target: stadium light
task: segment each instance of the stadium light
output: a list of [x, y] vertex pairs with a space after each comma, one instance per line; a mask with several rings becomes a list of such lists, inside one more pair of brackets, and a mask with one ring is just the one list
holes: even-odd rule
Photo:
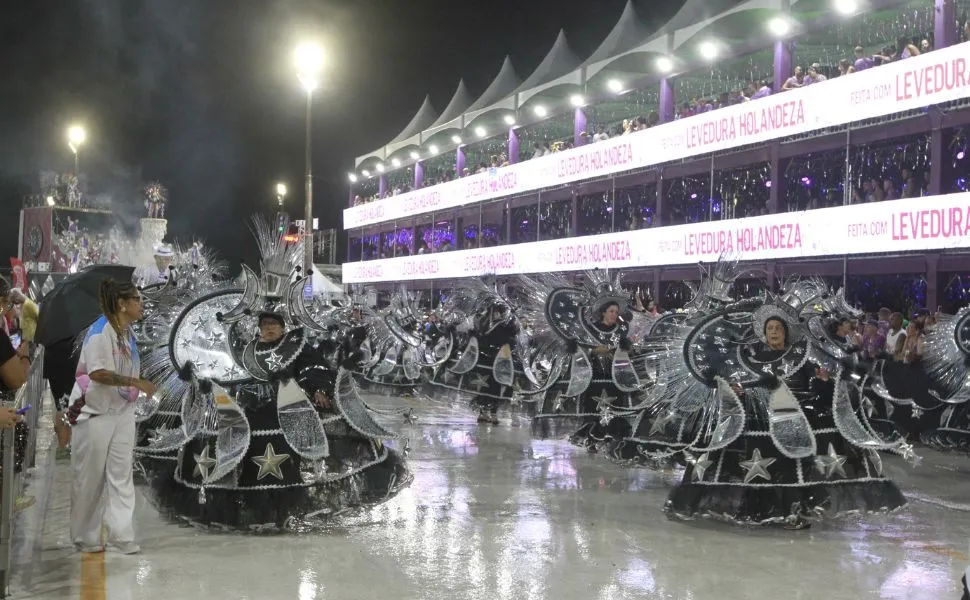
[[707, 60], [711, 60], [717, 57], [718, 53], [718, 49], [714, 42], [710, 41], [706, 41], [701, 43], [699, 47], [699, 51], [702, 57]]
[[439, 150], [437, 146], [433, 144], [429, 146], [429, 151], [431, 155], [437, 155]]
[[322, 69], [323, 61], [323, 52], [320, 46], [311, 42], [301, 43], [296, 49], [294, 56], [294, 60], [297, 70], [298, 77], [301, 84], [307, 92], [311, 92], [319, 86], [320, 80], [320, 73]]
[[610, 91], [616, 93], [620, 93], [623, 89], [623, 83], [616, 79], [612, 79], [607, 82], [607, 86]]
[[416, 151], [411, 151], [410, 153], [410, 157], [411, 159], [416, 161], [420, 159], [420, 154]]
[[656, 59], [656, 66], [659, 71], [663, 73], [669, 73], [673, 68], [673, 61], [669, 58], [665, 56], [662, 56]]
[[304, 219], [305, 223], [304, 234], [307, 238], [304, 244], [303, 273], [308, 274], [312, 273], [313, 267], [313, 202], [312, 145], [311, 124], [313, 91], [319, 86], [323, 62], [323, 50], [318, 44], [311, 42], [303, 42], [296, 47], [294, 55], [294, 62], [297, 72], [297, 77], [306, 93], [305, 168], [305, 178]]
[[791, 26], [788, 20], [783, 17], [779, 16], [773, 18], [768, 21], [767, 26], [770, 32], [777, 37], [784, 37], [790, 32]]
[[383, 173], [385, 170], [385, 168], [383, 164], [379, 163], [376, 165], [376, 169], [379, 173]]
[[453, 135], [451, 139], [453, 143], [458, 145], [462, 144], [462, 139], [461, 137], [457, 135]]
[[391, 162], [393, 167], [396, 168], [401, 166], [401, 161], [397, 158], [393, 158]]
[[578, 94], [575, 94], [570, 97], [570, 102], [572, 106], [576, 107], [580, 107], [584, 105], [585, 101], [582, 95]]
[[371, 173], [367, 170], [365, 169], [361, 172], [363, 176], [369, 178], [371, 177]]
[[545, 107], [541, 105], [536, 105], [533, 110], [538, 117], [544, 117], [548, 114], [546, 109]]
[[487, 136], [487, 131], [481, 126], [479, 126], [475, 128], [475, 133], [479, 138], [483, 138]]
[[46, 197], [46, 201], [47, 205], [52, 207], [55, 206], [55, 199], [53, 196], [49, 195]]
[[348, 176], [349, 181], [352, 183], [356, 183], [358, 180], [357, 175], [351, 172]]
[[504, 116], [504, 122], [509, 126], [514, 126], [516, 123], [515, 117], [513, 115], [509, 114]]
[[79, 177], [79, 154], [80, 148], [86, 140], [86, 131], [81, 125], [73, 125], [68, 128], [67, 134], [69, 145], [75, 157], [75, 166], [74, 175]]
[[857, 11], [858, 7], [856, 0], [834, 0], [834, 5], [836, 10], [840, 13], [844, 15], [849, 15], [854, 13]]
[[285, 197], [287, 193], [287, 186], [283, 182], [278, 182], [275, 186], [276, 195], [277, 203], [280, 208], [280, 212], [282, 212]]

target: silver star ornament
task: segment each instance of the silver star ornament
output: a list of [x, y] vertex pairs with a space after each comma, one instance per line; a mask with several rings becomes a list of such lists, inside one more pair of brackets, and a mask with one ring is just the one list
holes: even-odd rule
[[208, 479], [211, 468], [214, 467], [217, 462], [215, 458], [210, 456], [210, 447], [207, 443], [201, 453], [193, 455], [196, 465], [193, 471], [193, 476], [201, 476], [202, 479]]
[[740, 462], [740, 466], [747, 471], [744, 479], [744, 483], [749, 483], [759, 477], [767, 481], [771, 481], [771, 477], [767, 470], [776, 460], [774, 457], [763, 458], [759, 449], [755, 448], [753, 452], [750, 460]]
[[261, 480], [270, 475], [274, 476], [280, 480], [284, 480], [280, 465], [291, 457], [288, 453], [282, 454], [276, 454], [273, 444], [269, 443], [266, 447], [263, 455], [259, 456], [251, 457], [251, 459], [259, 468], [257, 476], [257, 480]]
[[816, 456], [815, 462], [816, 466], [820, 473], [824, 475], [826, 479], [831, 479], [836, 473], [843, 479], [847, 477], [844, 467], [847, 457], [837, 454], [834, 448], [834, 444], [829, 443], [827, 454]]

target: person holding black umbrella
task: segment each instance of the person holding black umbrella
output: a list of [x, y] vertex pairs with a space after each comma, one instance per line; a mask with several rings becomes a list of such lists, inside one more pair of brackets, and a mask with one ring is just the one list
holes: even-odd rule
[[133, 516], [135, 504], [135, 490], [133, 480], [133, 453], [135, 441], [135, 423], [134, 408], [139, 392], [152, 396], [156, 388], [151, 382], [140, 377], [140, 362], [135, 339], [129, 325], [143, 317], [142, 300], [138, 289], [130, 283], [107, 279], [101, 283], [99, 303], [103, 314], [89, 328], [81, 348], [75, 385], [71, 397], [68, 419], [73, 426], [71, 459], [73, 475], [70, 527], [72, 542], [84, 553], [105, 551], [101, 533], [103, 524], [108, 526], [108, 544], [126, 555], [141, 551], [134, 540]]

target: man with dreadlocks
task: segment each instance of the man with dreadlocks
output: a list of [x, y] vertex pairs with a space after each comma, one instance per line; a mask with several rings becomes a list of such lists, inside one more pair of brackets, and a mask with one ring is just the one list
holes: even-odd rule
[[134, 336], [130, 329], [131, 323], [142, 318], [142, 301], [139, 291], [130, 282], [118, 282], [109, 279], [101, 283], [100, 306], [103, 313], [90, 327], [83, 341], [76, 373], [76, 382], [71, 395], [68, 418], [73, 427], [72, 471], [73, 475], [70, 533], [72, 541], [83, 553], [103, 552], [102, 526], [107, 524], [109, 544], [126, 555], [141, 551], [134, 541], [133, 517], [135, 498], [133, 478], [133, 453], [135, 441], [135, 402], [140, 391], [151, 397], [156, 388], [151, 382], [140, 377], [140, 362]]

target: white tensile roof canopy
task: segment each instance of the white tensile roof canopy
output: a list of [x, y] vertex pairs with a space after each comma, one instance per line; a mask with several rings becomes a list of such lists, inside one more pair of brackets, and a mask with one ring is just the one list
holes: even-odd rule
[[[564, 32], [560, 31], [547, 54], [525, 80], [520, 80], [507, 55], [497, 75], [483, 93], [471, 103], [469, 92], [462, 81], [444, 112], [438, 115], [427, 98], [403, 131], [385, 146], [357, 158], [355, 165], [360, 168], [364, 162], [388, 160], [394, 152], [421, 145], [431, 136], [446, 129], [462, 130], [481, 116], [495, 112], [514, 113], [545, 90], [552, 96], [561, 91], [561, 86], [573, 86], [582, 93], [588, 81], [614, 71], [630, 72], [630, 65], [645, 63], [643, 55], [666, 55], [674, 52], [721, 20], [744, 18], [745, 11], [751, 15], [751, 38], [760, 38], [755, 28], [762, 24], [765, 11], [788, 11], [820, 14], [831, 10], [831, 0], [686, 0], [678, 12], [663, 25], [657, 28], [646, 25], [639, 16], [651, 7], [650, 0], [640, 0], [641, 10], [639, 15], [633, 0], [628, 0], [614, 27], [593, 53], [584, 61], [579, 59], [569, 46]], [[872, 0], [883, 8], [900, 3], [904, 0]], [[648, 68], [645, 64], [640, 73], [631, 71], [631, 75], [646, 76]]]

